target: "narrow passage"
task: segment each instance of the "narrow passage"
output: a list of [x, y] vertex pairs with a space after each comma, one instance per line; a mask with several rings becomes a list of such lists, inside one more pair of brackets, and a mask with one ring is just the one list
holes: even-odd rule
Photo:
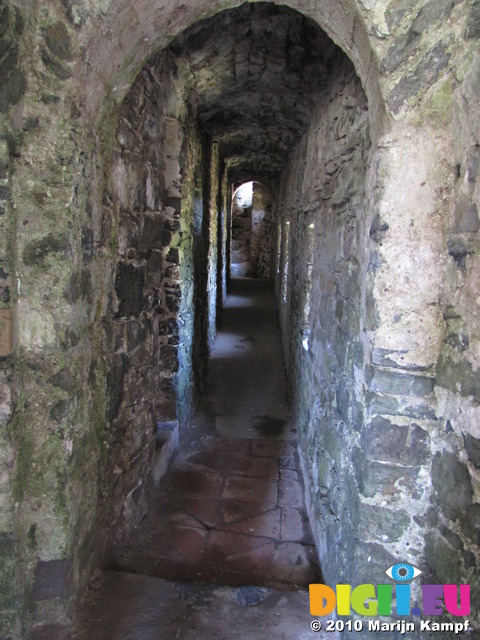
[[[211, 636], [218, 622], [204, 618], [209, 607], [222, 605], [228, 608], [227, 619], [238, 616], [238, 637], [257, 637], [260, 614], [266, 629], [274, 610], [276, 630], [285, 627], [285, 638], [310, 637], [307, 584], [321, 580], [314, 545], [303, 502], [303, 490], [289, 409], [274, 298], [268, 282], [254, 279], [234, 279], [210, 362], [206, 394], [191, 426], [190, 437], [161, 485], [148, 513], [135, 530], [128, 544], [115, 563], [114, 571], [107, 572], [97, 612], [101, 612], [101, 623], [105, 625], [109, 607], [105, 594], [108, 588], [110, 599], [126, 600], [114, 605], [115, 609], [131, 610], [146, 607], [149, 612], [145, 628], [152, 628], [151, 613], [148, 602], [154, 592], [178, 609], [180, 600]], [[185, 609], [180, 617], [169, 608], [169, 618], [180, 635], [158, 635], [151, 638], [189, 637]], [[241, 608], [255, 606], [255, 616], [242, 614]], [[218, 638], [237, 637], [223, 627]], [[130, 637], [123, 631], [113, 637], [123, 640]], [[148, 583], [145, 576], [163, 579]], [[133, 592], [144, 593], [136, 601]], [[126, 615], [124, 629], [131, 618]]]
[[265, 280], [246, 278], [231, 279], [229, 294], [222, 314], [221, 323], [215, 342], [209, 365], [209, 373], [206, 392], [202, 405], [207, 414], [214, 417], [216, 431], [227, 436], [254, 438], [260, 437], [295, 440], [295, 432], [291, 425], [291, 416], [287, 400], [288, 393], [284, 370], [280, 328], [277, 319], [277, 311], [271, 282]]

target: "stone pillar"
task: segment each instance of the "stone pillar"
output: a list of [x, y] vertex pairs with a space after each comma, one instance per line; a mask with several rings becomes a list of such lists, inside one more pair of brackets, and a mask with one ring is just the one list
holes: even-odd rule
[[364, 322], [366, 339], [365, 394], [365, 410], [364, 425], [353, 453], [353, 461], [359, 492], [359, 537], [362, 541], [356, 550], [355, 569], [360, 580], [378, 580], [387, 567], [385, 562], [404, 560], [424, 567], [424, 547], [425, 525], [422, 519], [429, 508], [431, 492], [430, 467], [436, 447], [437, 417], [434, 391], [435, 369], [441, 345], [443, 328], [440, 301], [445, 266], [444, 225], [447, 203], [443, 195], [451, 187], [451, 173], [448, 160], [449, 140], [430, 128], [409, 128], [399, 124], [380, 140], [371, 165], [368, 180], [370, 222], [365, 240], [369, 252]]

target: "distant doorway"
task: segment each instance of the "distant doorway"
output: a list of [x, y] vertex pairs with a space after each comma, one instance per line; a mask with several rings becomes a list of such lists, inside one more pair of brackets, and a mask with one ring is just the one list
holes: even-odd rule
[[273, 232], [272, 197], [269, 190], [262, 184], [258, 182], [245, 182], [234, 191], [232, 202], [231, 255], [231, 277], [251, 277], [267, 279], [271, 278], [271, 267]]

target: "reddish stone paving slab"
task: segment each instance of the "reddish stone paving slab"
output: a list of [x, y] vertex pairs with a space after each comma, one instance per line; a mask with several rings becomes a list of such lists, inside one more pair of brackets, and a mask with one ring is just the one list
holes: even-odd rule
[[291, 480], [298, 481], [300, 480], [300, 476], [299, 472], [293, 469], [284, 468], [280, 468], [279, 472], [281, 481], [282, 480]]
[[302, 508], [304, 504], [303, 487], [300, 482], [289, 480], [281, 480], [279, 484], [279, 505], [283, 507], [291, 507]]
[[191, 456], [188, 461], [189, 465], [191, 464], [205, 467], [213, 471], [221, 473], [226, 473], [231, 465], [233, 454], [220, 451], [202, 451]]
[[119, 569], [180, 581], [202, 581], [233, 586], [251, 585], [296, 586], [306, 585], [319, 575], [312, 536], [303, 503], [303, 486], [300, 481], [298, 458], [292, 443], [278, 440], [249, 440], [223, 437], [208, 441], [203, 449], [178, 462], [168, 475], [149, 513], [135, 530], [128, 546], [115, 564]]
[[271, 538], [277, 540], [280, 536], [280, 509], [276, 508], [260, 514], [242, 519], [232, 523], [223, 525], [219, 524], [217, 529], [227, 531], [245, 534], [251, 536], [258, 536]]
[[272, 564], [275, 553], [275, 543], [272, 539], [219, 531], [212, 531], [202, 559], [202, 564], [208, 565], [258, 578], [269, 576], [272, 571]]
[[266, 440], [257, 439], [251, 441], [251, 450], [253, 456], [267, 456], [277, 458], [281, 456], [286, 456], [293, 455], [295, 448], [293, 444], [287, 441], [270, 439]]
[[227, 526], [243, 521], [243, 520], [257, 516], [276, 508], [271, 506], [266, 506], [261, 503], [231, 500], [223, 500], [221, 503], [221, 507], [217, 523], [217, 528], [223, 529]]
[[272, 572], [271, 577], [276, 580], [283, 582], [289, 582], [300, 585], [304, 585], [316, 582], [320, 574], [316, 560], [316, 555], [315, 548], [311, 546], [307, 546], [296, 543], [286, 542], [284, 543], [278, 543], [276, 549], [272, 566]]
[[207, 540], [207, 531], [174, 523], [170, 523], [162, 532], [163, 545], [159, 550], [159, 557], [171, 560], [177, 560], [181, 562], [189, 562], [193, 564], [197, 563], [204, 548]]
[[211, 452], [224, 452], [228, 454], [246, 455], [250, 455], [251, 451], [251, 440], [242, 438], [216, 437], [205, 445], [204, 451]]
[[177, 495], [178, 502], [178, 506], [169, 516], [170, 520], [178, 523], [185, 524], [194, 527], [198, 527], [208, 529], [214, 528], [216, 523], [219, 509], [220, 501], [198, 496], [184, 495]]
[[281, 541], [298, 542], [313, 546], [314, 542], [307, 516], [304, 509], [288, 508], [282, 508], [281, 513]]
[[241, 475], [254, 477], [267, 478], [277, 480], [279, 476], [278, 462], [275, 458], [269, 457], [263, 457], [241, 456], [238, 455], [233, 457], [229, 469], [229, 473], [235, 475]]
[[171, 472], [170, 482], [174, 487], [178, 491], [195, 495], [203, 496], [207, 498], [219, 498], [222, 492], [224, 479], [222, 474], [212, 472], [199, 469], [184, 467], [177, 467]]
[[254, 477], [234, 476], [230, 476], [226, 481], [223, 489], [222, 498], [226, 499], [260, 503], [266, 506], [275, 506], [278, 501], [278, 482], [270, 479]]

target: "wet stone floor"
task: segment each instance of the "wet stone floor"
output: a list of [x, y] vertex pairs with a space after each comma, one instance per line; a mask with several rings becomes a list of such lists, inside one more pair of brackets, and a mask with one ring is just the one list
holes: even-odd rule
[[180, 452], [161, 484], [146, 516], [139, 523], [113, 566], [92, 582], [88, 597], [77, 617], [75, 640], [248, 640], [263, 639], [266, 634], [281, 640], [328, 637], [333, 640], [334, 634], [313, 633], [310, 626], [308, 583], [322, 581], [304, 505], [304, 494], [289, 407], [274, 298], [267, 281], [234, 278], [210, 360], [205, 393]]

